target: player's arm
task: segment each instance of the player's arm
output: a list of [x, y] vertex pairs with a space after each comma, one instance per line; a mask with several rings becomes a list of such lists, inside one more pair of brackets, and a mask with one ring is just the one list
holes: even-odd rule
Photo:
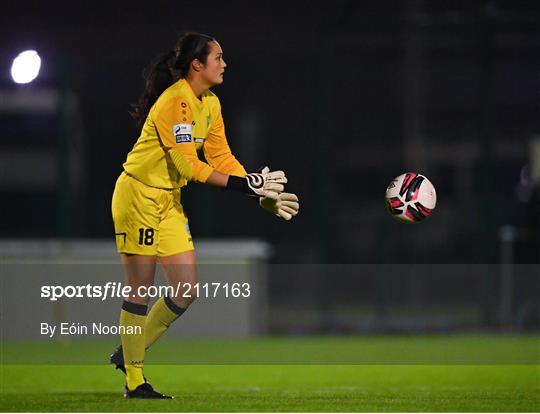
[[276, 199], [283, 190], [287, 179], [282, 171], [248, 174], [244, 177], [237, 177], [217, 171], [211, 166], [199, 159], [192, 135], [192, 114], [188, 104], [180, 98], [176, 97], [166, 102], [153, 116], [154, 122], [163, 147], [171, 161], [182, 176], [191, 181], [209, 184], [242, 192], [249, 195], [267, 197]]
[[212, 122], [209, 134], [203, 146], [204, 155], [209, 164], [218, 171], [225, 174], [243, 177], [247, 175], [247, 173], [243, 166], [232, 153], [227, 141], [225, 133], [225, 128], [220, 105], [216, 97], [216, 113], [215, 118]]

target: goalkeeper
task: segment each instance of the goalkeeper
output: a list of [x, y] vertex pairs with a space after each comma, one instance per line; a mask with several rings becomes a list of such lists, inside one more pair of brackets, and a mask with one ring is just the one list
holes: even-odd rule
[[[226, 137], [219, 99], [208, 89], [222, 83], [226, 65], [221, 47], [214, 38], [199, 33], [187, 33], [179, 38], [174, 49], [155, 58], [145, 73], [145, 88], [132, 114], [141, 130], [139, 137], [123, 166], [123, 171], [117, 181], [112, 200], [112, 210], [118, 251], [121, 255], [126, 283], [136, 293], [141, 286], [153, 286], [156, 263], [162, 264], [168, 284], [176, 286], [193, 285], [197, 284], [196, 257], [187, 219], [181, 203], [180, 189], [190, 181], [204, 183], [245, 194], [259, 200], [260, 207], [288, 221], [297, 214], [299, 207], [297, 195], [283, 192], [287, 180], [283, 171], [271, 171], [267, 168], [249, 175], [231, 152]], [[148, 313], [148, 297], [131, 296], [123, 302], [120, 317], [120, 326], [136, 326], [141, 334], [121, 334], [121, 346], [110, 356], [110, 361], [126, 374], [125, 398], [171, 398], [154, 390], [143, 375], [144, 353], [188, 307], [194, 298], [182, 297], [184, 292], [180, 291], [178, 297], [167, 297], [157, 300]], [[204, 152], [207, 163], [198, 159], [197, 150]]]

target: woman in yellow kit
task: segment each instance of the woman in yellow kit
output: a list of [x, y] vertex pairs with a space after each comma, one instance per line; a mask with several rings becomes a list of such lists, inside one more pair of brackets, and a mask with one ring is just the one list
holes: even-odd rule
[[[123, 301], [119, 324], [141, 333], [121, 334], [122, 345], [110, 356], [110, 361], [126, 374], [125, 398], [172, 398], [155, 391], [143, 375], [144, 353], [188, 307], [195, 298], [182, 297], [183, 291], [176, 297], [166, 297], [158, 299], [147, 314], [148, 299], [139, 288], [153, 286], [156, 264], [160, 263], [164, 268], [167, 282], [174, 287], [180, 283], [192, 286], [197, 283], [196, 258], [186, 216], [180, 201], [180, 188], [190, 180], [241, 192], [258, 199], [262, 208], [286, 220], [290, 219], [297, 214], [299, 206], [296, 195], [283, 192], [286, 178], [282, 171], [271, 172], [267, 167], [260, 172], [248, 174], [231, 152], [226, 139], [219, 99], [208, 89], [222, 83], [225, 64], [221, 47], [213, 37], [197, 33], [188, 33], [179, 38], [174, 49], [155, 58], [147, 70], [145, 88], [132, 114], [142, 130], [139, 137], [123, 166], [124, 170], [117, 181], [112, 200], [112, 209], [117, 245], [123, 265], [126, 284], [132, 288], [132, 294]], [[208, 163], [199, 160], [197, 150], [202, 150]]]

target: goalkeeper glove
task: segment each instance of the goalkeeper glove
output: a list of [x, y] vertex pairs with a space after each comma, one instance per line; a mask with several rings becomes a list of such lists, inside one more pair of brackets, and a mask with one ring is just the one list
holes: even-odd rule
[[298, 198], [295, 194], [291, 193], [286, 193], [284, 192], [279, 194], [277, 199], [273, 199], [266, 197], [259, 199], [259, 203], [262, 208], [267, 211], [287, 221], [291, 219], [298, 214], [299, 208], [299, 202]]
[[247, 174], [246, 177], [229, 176], [228, 182], [226, 188], [239, 191], [253, 197], [263, 197], [277, 200], [279, 195], [284, 189], [284, 184], [288, 182], [283, 171], [270, 171], [268, 167], [264, 167], [260, 172]]

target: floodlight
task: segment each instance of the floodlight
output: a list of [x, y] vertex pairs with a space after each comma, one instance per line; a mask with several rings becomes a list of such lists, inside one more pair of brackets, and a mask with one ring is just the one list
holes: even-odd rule
[[41, 65], [41, 58], [35, 50], [26, 50], [28, 51], [21, 52], [13, 61], [11, 68], [11, 75], [14, 82], [20, 84], [26, 84], [32, 82], [38, 76]]

